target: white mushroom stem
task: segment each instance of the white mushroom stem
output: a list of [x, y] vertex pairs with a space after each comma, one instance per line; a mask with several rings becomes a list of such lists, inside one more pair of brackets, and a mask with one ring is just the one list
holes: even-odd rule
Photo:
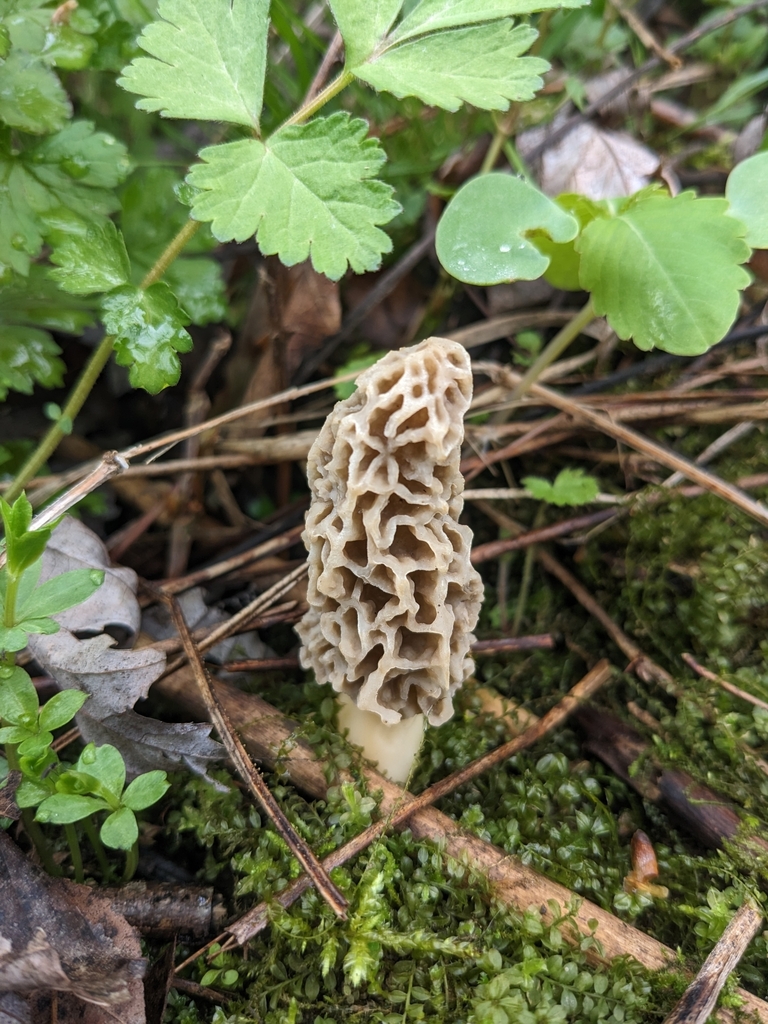
[[379, 770], [393, 782], [405, 783], [408, 779], [422, 744], [424, 729], [424, 715], [417, 714], [392, 725], [385, 724], [378, 714], [359, 709], [350, 697], [341, 693], [338, 698], [339, 706], [338, 721], [340, 732], [346, 732], [349, 742], [362, 748], [366, 758], [378, 766]]

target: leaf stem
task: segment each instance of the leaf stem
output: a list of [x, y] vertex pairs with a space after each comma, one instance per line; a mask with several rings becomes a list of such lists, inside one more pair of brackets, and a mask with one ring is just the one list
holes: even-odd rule
[[124, 884], [130, 881], [133, 877], [138, 866], [139, 856], [138, 838], [126, 854], [126, 862], [124, 874], [122, 880]]
[[69, 823], [64, 825], [74, 871], [75, 881], [82, 884], [84, 880], [83, 862], [77, 833], [74, 824]]
[[[60, 876], [62, 872], [60, 866], [54, 861], [51, 849], [42, 830], [34, 818], [34, 809], [25, 807], [21, 812], [22, 823], [29, 839], [36, 851], [47, 873], [52, 876]], [[12, 744], [6, 744], [4, 750], [9, 771], [18, 771], [20, 767], [16, 746]]]
[[496, 122], [496, 129], [478, 174], [486, 174], [492, 171], [500, 154], [513, 131], [517, 122], [518, 108], [515, 106]]
[[[115, 339], [113, 335], [106, 335], [89, 359], [63, 407], [58, 421], [52, 425], [15, 478], [5, 495], [7, 501], [12, 502], [21, 492], [26, 483], [36, 475], [64, 437], [60, 424], [75, 420], [112, 352]], [[169, 243], [139, 285], [140, 289], [145, 290], [160, 279], [200, 227], [200, 222], [189, 219]]]
[[314, 114], [351, 83], [354, 77], [350, 72], [344, 70], [322, 90], [314, 97], [300, 107], [284, 124], [285, 126], [298, 124], [302, 123]]
[[96, 855], [102, 874], [102, 881], [107, 883], [110, 879], [112, 874], [109, 861], [106, 855], [105, 850], [93, 821], [92, 815], [83, 820], [83, 826]]
[[582, 309], [562, 328], [542, 351], [514, 389], [511, 396], [512, 401], [519, 399], [535, 384], [544, 370], [560, 356], [585, 327], [596, 317], [591, 297]]

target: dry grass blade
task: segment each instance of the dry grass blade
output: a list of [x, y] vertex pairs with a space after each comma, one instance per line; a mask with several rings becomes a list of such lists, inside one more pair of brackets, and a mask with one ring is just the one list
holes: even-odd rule
[[[418, 797], [410, 797], [407, 792], [401, 791], [398, 799], [388, 814], [324, 860], [323, 865], [330, 870], [345, 863], [366, 848], [389, 828], [404, 825], [413, 814], [430, 806], [456, 789], [535, 743], [562, 724], [574, 710], [596, 693], [611, 677], [612, 671], [609, 663], [603, 660], [576, 685], [557, 705], [518, 736], [426, 789]], [[251, 938], [265, 927], [268, 921], [268, 904], [262, 903], [226, 930], [235, 938], [237, 944], [241, 944]], [[308, 888], [310, 880], [305, 877], [297, 880], [275, 897], [284, 908], [290, 905]]]
[[696, 977], [672, 1012], [665, 1020], [664, 1024], [705, 1024], [713, 1010], [719, 994], [729, 976], [736, 967], [748, 946], [762, 925], [763, 915], [752, 902], [746, 901], [735, 915], [705, 961]]
[[296, 833], [250, 758], [234, 729], [225, 710], [212, 689], [208, 675], [185, 621], [177, 599], [168, 595], [167, 601], [200, 692], [205, 702], [208, 714], [239, 774], [253, 797], [266, 812], [275, 828], [328, 904], [339, 918], [346, 918], [347, 901], [328, 876], [306, 843]]

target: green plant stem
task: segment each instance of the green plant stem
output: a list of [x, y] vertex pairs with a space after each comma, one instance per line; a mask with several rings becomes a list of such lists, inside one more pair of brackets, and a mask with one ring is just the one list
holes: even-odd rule
[[[49, 845], [42, 830], [34, 818], [34, 810], [30, 808], [21, 809], [21, 817], [23, 826], [45, 869], [52, 876], [60, 876], [62, 872], [60, 867], [55, 862]], [[9, 771], [19, 771], [19, 761], [15, 744], [6, 744], [4, 751]]]
[[64, 826], [74, 871], [75, 881], [82, 884], [84, 880], [84, 875], [82, 857], [77, 833], [74, 824], [69, 823]]
[[102, 874], [102, 881], [106, 882], [110, 880], [112, 874], [108, 858], [91, 816], [83, 820], [84, 829], [93, 848], [99, 864]]
[[562, 328], [542, 351], [524, 375], [512, 393], [510, 400], [514, 401], [522, 397], [538, 379], [543, 371], [561, 355], [578, 335], [595, 319], [595, 313], [591, 297], [578, 314]]
[[138, 839], [131, 848], [126, 852], [126, 862], [124, 874], [122, 880], [124, 884], [130, 881], [133, 877], [138, 866], [139, 854]]
[[[33, 453], [19, 472], [4, 496], [9, 503], [16, 499], [28, 481], [34, 477], [53, 453], [64, 436], [60, 423], [69, 421], [73, 423], [112, 353], [115, 337], [107, 334], [102, 340], [91, 356], [63, 407], [58, 421], [51, 426]], [[200, 222], [189, 219], [162, 252], [139, 286], [143, 291], [157, 282], [200, 227]]]
[[350, 72], [344, 70], [312, 99], [301, 107], [285, 122], [285, 126], [300, 124], [313, 115], [352, 82], [354, 77]]
[[486, 174], [493, 170], [497, 160], [515, 126], [517, 119], [517, 108], [515, 107], [497, 122], [495, 132], [478, 174]]
[[[537, 548], [535, 544], [526, 549], [520, 585], [510, 634], [513, 638], [519, 635], [529, 596], [532, 582], [533, 569]], [[534, 522], [534, 529], [543, 524], [543, 517], [544, 503], [539, 506]]]

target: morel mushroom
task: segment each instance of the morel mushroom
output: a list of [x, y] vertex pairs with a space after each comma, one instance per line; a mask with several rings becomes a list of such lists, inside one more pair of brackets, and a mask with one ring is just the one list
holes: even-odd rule
[[461, 344], [433, 337], [418, 345], [390, 353], [358, 377], [355, 394], [335, 406], [309, 453], [307, 474], [313, 495], [303, 538], [309, 552], [309, 610], [297, 628], [302, 641], [301, 664], [342, 695], [340, 724], [389, 777], [404, 782], [421, 742], [424, 718], [438, 726], [453, 715], [452, 695], [474, 668], [468, 654], [484, 591], [479, 575], [470, 565], [471, 529], [459, 524], [464, 483], [459, 468], [464, 416], [472, 396], [470, 360]]

